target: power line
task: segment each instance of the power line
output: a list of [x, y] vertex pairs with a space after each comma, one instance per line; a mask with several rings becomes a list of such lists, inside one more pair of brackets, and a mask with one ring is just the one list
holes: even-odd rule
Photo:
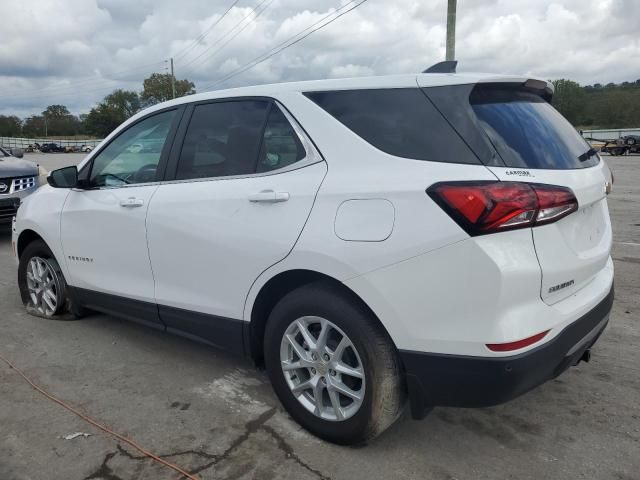
[[[308, 27], [294, 35], [267, 51], [255, 58], [251, 61], [233, 71], [221, 79], [203, 88], [205, 91], [261, 63], [301, 41], [316, 31], [328, 25], [342, 16], [348, 13], [367, 1], [368, 0], [362, 0], [357, 4], [345, 11], [336, 15], [336, 13], [340, 12], [357, 1], [352, 0], [341, 7], [330, 13]], [[322, 23], [328, 18], [334, 16], [331, 20], [314, 29], [315, 26]], [[308, 31], [311, 30], [310, 32], [292, 42], [292, 40]]]
[[[244, 18], [211, 45], [198, 55], [183, 65], [183, 68], [192, 64], [217, 45], [235, 30], [240, 27], [245, 20], [255, 13], [257, 9], [268, 1], [267, 5], [261, 10], [238, 31], [227, 41], [221, 45], [221, 47], [214, 51], [210, 56], [211, 58], [242, 32], [245, 28], [259, 17], [268, 7], [274, 0], [261, 0]], [[192, 69], [187, 70], [192, 72]]]
[[[233, 77], [240, 74], [269, 59], [286, 49], [298, 43], [317, 31], [329, 25], [344, 15], [354, 10], [369, 0], [362, 0], [347, 10], [340, 13], [327, 22], [313, 29], [313, 27], [321, 23], [327, 18], [354, 3], [355, 0], [352, 0], [340, 8], [298, 33], [259, 56], [255, 58], [251, 61], [235, 70], [221, 79], [203, 88], [204, 92], [218, 85]], [[312, 30], [293, 41], [292, 40], [310, 29]]]
[[[354, 10], [369, 0], [361, 0], [346, 11], [342, 11], [357, 1], [352, 0], [301, 31], [228, 74], [219, 80], [205, 87], [205, 91], [238, 75], [269, 59], [288, 48], [298, 43], [317, 31], [329, 25], [344, 15]], [[0, 100], [9, 98], [14, 100], [25, 97], [31, 99], [61, 97], [73, 95], [77, 95], [78, 85], [89, 82], [88, 85], [83, 86], [83, 93], [89, 93], [110, 90], [117, 87], [112, 85], [90, 90], [85, 90], [86, 86], [92, 86], [111, 81], [114, 79], [102, 79], [91, 85], [93, 78], [88, 78], [57, 87], [46, 87], [42, 89], [32, 90], [40, 93], [40, 95], [29, 95], [28, 91], [19, 95], [8, 95], [0, 96]], [[259, 8], [268, 1], [266, 5], [253, 18], [208, 57], [211, 58], [218, 53], [263, 13], [274, 0], [261, 0], [244, 18], [204, 51], [183, 66], [188, 66], [201, 57], [239, 27]], [[138, 71], [142, 71], [143, 67], [120, 71], [115, 74], [132, 73]], [[147, 67], [163, 64], [164, 60], [146, 65]], [[46, 91], [52, 89], [62, 91], [58, 93]], [[227, 12], [238, 2], [236, 0]], [[326, 19], [333, 16], [330, 20], [323, 24]], [[74, 91], [63, 93], [69, 89], [74, 89]]]
[[222, 21], [231, 10], [240, 0], [235, 0], [227, 10], [210, 26], [195, 39], [194, 38], [193, 42], [176, 54], [174, 55], [174, 59], [178, 60], [177, 59], [185, 55], [202, 41], [213, 29], [217, 25]]

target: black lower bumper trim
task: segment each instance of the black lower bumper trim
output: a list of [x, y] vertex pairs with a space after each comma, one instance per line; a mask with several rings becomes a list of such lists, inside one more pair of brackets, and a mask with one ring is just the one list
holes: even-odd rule
[[568, 326], [553, 339], [537, 348], [521, 354], [507, 357], [478, 357], [403, 351], [399, 352], [405, 368], [413, 418], [422, 418], [433, 406], [481, 407], [501, 404], [514, 398], [557, 376], [570, 366], [576, 364], [587, 350], [593, 345], [606, 326], [614, 297], [613, 285], [611, 291], [596, 307]]
[[20, 198], [13, 198], [1, 199], [0, 197], [0, 223], [11, 223], [13, 218], [16, 214], [18, 208], [20, 204]]

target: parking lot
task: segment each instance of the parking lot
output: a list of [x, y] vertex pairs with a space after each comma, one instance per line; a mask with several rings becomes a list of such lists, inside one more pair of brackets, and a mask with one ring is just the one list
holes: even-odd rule
[[[508, 404], [486, 409], [436, 408], [424, 421], [412, 421], [408, 413], [382, 436], [365, 447], [349, 448], [328, 444], [308, 434], [288, 418], [273, 393], [264, 372], [255, 370], [247, 361], [202, 345], [97, 313], [80, 321], [49, 321], [27, 315], [19, 299], [15, 263], [10, 251], [10, 230], [0, 231], [0, 353], [46, 390], [157, 455], [204, 479], [374, 479], [603, 479], [630, 480], [640, 478], [640, 157], [605, 157], [616, 177], [609, 203], [613, 223], [616, 299], [608, 328], [593, 351], [591, 362], [574, 367], [557, 379]], [[0, 480], [39, 479], [102, 479], [113, 480], [178, 478], [177, 474], [92, 426], [37, 392], [0, 360]], [[82, 160], [83, 154], [56, 155], [25, 155], [50, 170]], [[68, 440], [63, 437], [78, 432], [91, 434]]]

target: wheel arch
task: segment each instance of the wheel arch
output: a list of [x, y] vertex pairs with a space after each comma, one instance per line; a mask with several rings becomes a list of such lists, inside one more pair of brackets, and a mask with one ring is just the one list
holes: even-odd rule
[[17, 257], [20, 258], [26, 247], [31, 243], [36, 240], [40, 240], [49, 246], [45, 239], [39, 234], [35, 231], [27, 228], [20, 233], [17, 240], [16, 249]]
[[262, 286], [253, 303], [250, 316], [244, 333], [245, 351], [250, 358], [258, 365], [264, 365], [264, 333], [270, 313], [279, 301], [287, 294], [300, 287], [311, 283], [324, 282], [329, 283], [348, 295], [355, 302], [368, 312], [376, 320], [386, 333], [393, 346], [397, 349], [388, 331], [378, 317], [362, 298], [346, 285], [332, 276], [312, 270], [302, 269], [294, 269], [281, 272], [273, 276]]

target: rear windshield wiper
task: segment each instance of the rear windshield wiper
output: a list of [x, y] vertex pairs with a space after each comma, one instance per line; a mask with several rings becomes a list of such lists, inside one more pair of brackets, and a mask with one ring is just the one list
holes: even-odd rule
[[579, 161], [583, 162], [587, 160], [594, 155], [598, 154], [597, 153], [597, 150], [593, 148], [591, 148], [582, 154], [578, 157]]

